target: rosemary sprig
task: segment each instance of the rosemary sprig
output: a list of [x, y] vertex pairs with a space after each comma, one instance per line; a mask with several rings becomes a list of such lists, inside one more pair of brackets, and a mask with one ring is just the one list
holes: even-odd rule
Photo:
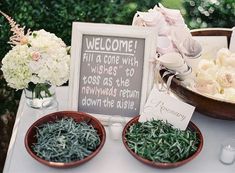
[[49, 161], [58, 162], [70, 162], [83, 159], [92, 153], [99, 146], [100, 142], [100, 138], [97, 132], [92, 125], [89, 125], [85, 122], [76, 123], [72, 118], [63, 118], [63, 119], [41, 125], [41, 126], [37, 127], [37, 132], [36, 134], [37, 142], [33, 144], [32, 148], [36, 155], [41, 158]]
[[182, 130], [174, 128], [171, 124], [164, 122], [160, 120], [152, 120], [145, 122], [141, 123], [137, 123], [129, 127], [126, 134], [126, 138], [128, 146], [137, 154], [142, 157], [149, 160], [157, 162], [167, 163], [171, 163], [183, 160], [187, 158], [193, 154], [197, 149], [200, 142], [198, 138], [196, 133], [189, 130], [182, 131]]

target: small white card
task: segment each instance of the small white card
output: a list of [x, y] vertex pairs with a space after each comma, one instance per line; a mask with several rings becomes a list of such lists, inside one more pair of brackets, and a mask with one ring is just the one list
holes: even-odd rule
[[145, 122], [145, 121], [153, 119], [158, 120], [163, 120], [168, 122], [172, 124], [173, 126], [182, 130], [186, 129], [190, 120], [195, 109], [195, 107], [176, 99], [165, 93], [158, 90], [156, 86], [154, 86], [150, 94], [142, 112], [139, 119], [139, 122]]

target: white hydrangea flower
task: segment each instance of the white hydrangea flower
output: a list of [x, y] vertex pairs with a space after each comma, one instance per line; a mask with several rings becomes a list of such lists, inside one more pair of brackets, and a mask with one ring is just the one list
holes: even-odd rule
[[28, 65], [31, 59], [30, 55], [30, 51], [26, 45], [16, 45], [15, 47], [6, 54], [2, 61], [2, 66], [1, 70], [3, 71], [4, 78], [5, 78], [9, 86], [16, 89], [22, 89], [26, 87], [30, 81], [32, 74], [30, 69]]
[[2, 63], [2, 69], [4, 76], [10, 87], [17, 89], [22, 89], [27, 87], [29, 82], [33, 82], [35, 84], [48, 82], [52, 85], [60, 86], [66, 82], [69, 78], [69, 73], [70, 55], [68, 55], [65, 43], [59, 38], [54, 34], [47, 32], [44, 30], [39, 30], [31, 33], [28, 37], [28, 44], [22, 45], [17, 45], [3, 58]]

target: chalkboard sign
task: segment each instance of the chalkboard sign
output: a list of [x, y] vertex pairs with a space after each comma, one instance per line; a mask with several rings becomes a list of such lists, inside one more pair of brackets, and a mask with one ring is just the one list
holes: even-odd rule
[[150, 61], [150, 58], [154, 57], [156, 44], [156, 33], [151, 29], [137, 27], [116, 25], [83, 23], [75, 22], [73, 24], [71, 60], [71, 72], [69, 86], [69, 106], [74, 110], [90, 113], [105, 122], [109, 116], [119, 115], [127, 117], [131, 117], [140, 113], [142, 109], [153, 82], [153, 66]]

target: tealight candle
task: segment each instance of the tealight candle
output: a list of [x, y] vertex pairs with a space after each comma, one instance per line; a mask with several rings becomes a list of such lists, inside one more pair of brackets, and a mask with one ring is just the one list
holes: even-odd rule
[[123, 127], [121, 123], [114, 123], [110, 125], [110, 133], [111, 137], [113, 140], [117, 140], [121, 139], [121, 138]]
[[235, 160], [235, 147], [228, 143], [224, 145], [222, 145], [220, 156], [220, 161], [225, 164], [232, 164]]

